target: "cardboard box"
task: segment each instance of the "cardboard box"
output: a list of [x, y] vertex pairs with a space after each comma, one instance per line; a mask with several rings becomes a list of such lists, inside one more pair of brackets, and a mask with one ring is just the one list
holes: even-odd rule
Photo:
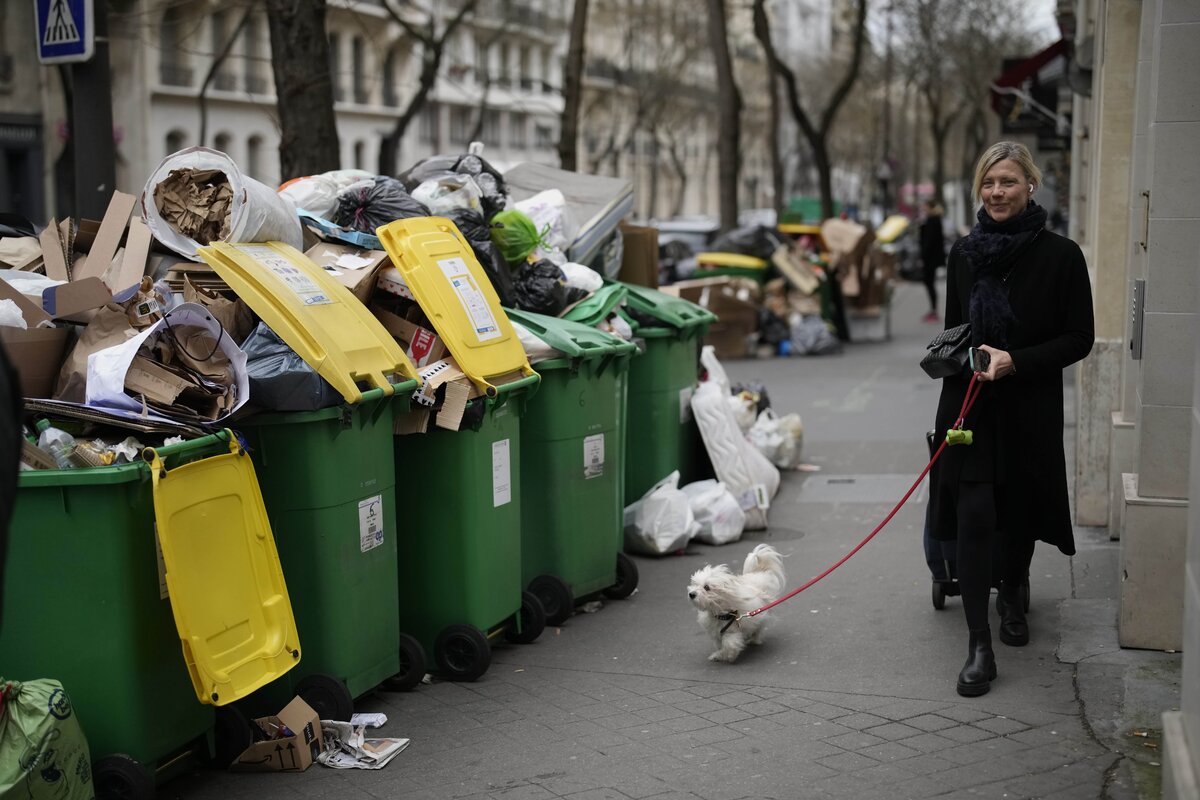
[[[308, 769], [320, 754], [323, 746], [323, 735], [318, 713], [297, 696], [278, 715], [258, 718], [253, 721], [268, 738], [253, 744], [242, 753], [229, 768], [233, 770], [253, 772], [278, 771], [300, 772]], [[274, 738], [282, 726], [293, 732], [291, 736]]]
[[748, 299], [749, 293], [741, 287], [740, 282], [727, 277], [715, 277], [682, 282], [660, 288], [660, 290], [693, 302], [711, 311], [718, 316], [718, 320], [709, 329], [703, 343], [714, 347], [718, 358], [726, 360], [744, 358], [752, 354], [758, 326], [758, 303]]
[[345, 244], [320, 242], [306, 251], [306, 256], [323, 269], [330, 273], [339, 283], [347, 288], [364, 304], [368, 302], [375, 287], [377, 276], [381, 269], [390, 266], [390, 259], [386, 251], [361, 249]]
[[621, 268], [618, 277], [620, 281], [651, 288], [658, 288], [659, 260], [658, 229], [621, 223], [620, 228], [623, 241], [623, 251]]
[[416, 324], [374, 304], [370, 309], [387, 331], [405, 347], [406, 354], [416, 367], [421, 368], [440, 360], [446, 356], [448, 351], [440, 337], [432, 330]]
[[415, 296], [409, 288], [402, 275], [396, 267], [388, 265], [379, 270], [377, 277], [376, 289], [416, 302]]
[[20, 379], [22, 396], [32, 398], [51, 398], [65, 354], [65, 350], [69, 331], [67, 327], [22, 329], [11, 327], [0, 327], [0, 339]]

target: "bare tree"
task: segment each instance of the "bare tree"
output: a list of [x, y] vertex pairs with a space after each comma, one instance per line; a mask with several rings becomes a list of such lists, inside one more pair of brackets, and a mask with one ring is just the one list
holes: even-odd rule
[[839, 110], [845, 101], [858, 78], [862, 62], [866, 33], [867, 0], [857, 0], [855, 21], [852, 33], [852, 54], [845, 73], [833, 90], [825, 107], [815, 121], [806, 110], [802, 102], [795, 72], [780, 59], [771, 39], [769, 19], [765, 7], [765, 0], [753, 0], [754, 30], [772, 66], [783, 82], [791, 113], [810, 146], [818, 176], [823, 218], [833, 217], [834, 207], [832, 184], [832, 161], [829, 150], [829, 137]]
[[240, 20], [233, 30], [226, 38], [219, 53], [214, 54], [213, 60], [200, 88], [198, 96], [198, 102], [200, 114], [199, 143], [202, 147], [206, 144], [208, 116], [207, 97], [208, 90], [228, 58], [234, 44], [248, 24], [252, 16], [257, 10], [257, 3], [251, 1], [247, 6]]
[[336, 169], [339, 165], [339, 152], [326, 25], [326, 0], [266, 0], [266, 6], [280, 130], [280, 166], [283, 179]]
[[709, 39], [717, 74], [718, 153], [720, 228], [724, 231], [737, 225], [740, 161], [740, 117], [743, 105], [741, 96], [734, 78], [726, 27], [726, 0], [707, 0]]
[[574, 4], [567, 57], [565, 61], [563, 82], [564, 106], [561, 117], [559, 142], [557, 146], [561, 169], [575, 171], [578, 164], [578, 142], [580, 113], [583, 91], [582, 82], [586, 52], [586, 31], [590, 0], [574, 0]]
[[446, 43], [468, 15], [472, 13], [478, 4], [478, 0], [463, 0], [455, 12], [438, 31], [438, 13], [429, 10], [424, 24], [419, 26], [408, 20], [395, 6], [400, 0], [384, 0], [383, 5], [391, 18], [411, 37], [421, 44], [421, 68], [419, 73], [417, 90], [397, 119], [392, 130], [382, 137], [377, 170], [381, 175], [395, 175], [397, 170], [400, 143], [409, 126], [423, 108], [440, 74]]
[[[476, 119], [472, 129], [468, 136], [468, 141], [475, 141], [482, 138], [489, 107], [489, 98], [493, 80], [492, 72], [485, 63], [481, 69], [483, 81], [478, 102]], [[491, 48], [511, 31], [511, 0], [501, 0], [501, 16], [503, 20], [502, 24], [486, 38], [482, 42], [482, 52], [490, 52]]]

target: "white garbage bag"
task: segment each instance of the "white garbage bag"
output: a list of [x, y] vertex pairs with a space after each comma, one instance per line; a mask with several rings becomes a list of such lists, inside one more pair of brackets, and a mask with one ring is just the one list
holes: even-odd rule
[[731, 395], [731, 384], [725, 371], [716, 356], [714, 346], [707, 345], [702, 348], [700, 362], [708, 374], [707, 380], [718, 385], [722, 391], [723, 395]]
[[708, 479], [686, 485], [681, 489], [687, 496], [699, 529], [693, 538], [706, 544], [719, 545], [734, 542], [741, 538], [745, 526], [746, 516], [738, 501], [723, 483], [712, 479]]
[[747, 434], [754, 425], [757, 418], [757, 401], [747, 393], [743, 392], [735, 395], [730, 395], [728, 399], [739, 428], [743, 434]]
[[800, 415], [794, 413], [779, 417], [770, 409], [765, 409], [759, 416], [748, 434], [749, 441], [779, 469], [796, 469], [800, 464], [803, 439], [803, 427]]
[[578, 288], [589, 293], [597, 291], [603, 287], [603, 278], [599, 273], [587, 266], [568, 261], [560, 265], [568, 287]]
[[645, 494], [642, 498], [624, 509], [624, 530], [625, 546], [628, 551], [647, 555], [662, 555], [682, 550], [698, 530], [687, 495], [678, 488], [679, 472], [674, 471]]

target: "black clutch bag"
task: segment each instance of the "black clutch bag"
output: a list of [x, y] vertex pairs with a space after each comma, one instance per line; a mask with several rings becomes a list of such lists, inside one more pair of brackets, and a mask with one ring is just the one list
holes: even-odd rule
[[970, 340], [970, 323], [968, 322], [937, 334], [927, 347], [927, 353], [920, 362], [920, 366], [931, 378], [940, 379], [961, 374], [966, 367]]

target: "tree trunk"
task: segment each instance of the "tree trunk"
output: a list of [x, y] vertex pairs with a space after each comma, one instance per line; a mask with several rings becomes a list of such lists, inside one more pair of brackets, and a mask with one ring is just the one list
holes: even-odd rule
[[424, 44], [422, 64], [417, 90], [403, 113], [398, 117], [393, 129], [382, 137], [378, 162], [378, 171], [380, 175], [394, 176], [397, 172], [400, 144], [409, 126], [422, 109], [436, 82], [441, 63], [443, 50], [441, 46], [434, 47]]
[[559, 142], [557, 146], [561, 169], [576, 172], [578, 163], [578, 131], [582, 94], [582, 77], [586, 52], [585, 39], [589, 0], [574, 0], [574, 5], [567, 56], [565, 60], [563, 82], [564, 106], [561, 118]]
[[717, 74], [718, 108], [718, 159], [720, 227], [723, 232], [736, 226], [738, 213], [738, 182], [740, 167], [740, 117], [742, 106], [741, 98], [734, 79], [726, 28], [726, 0], [707, 0], [709, 37]]
[[771, 163], [773, 204], [777, 217], [777, 221], [782, 221], [782, 215], [787, 205], [788, 200], [784, 186], [784, 172], [779, 135], [780, 119], [780, 111], [778, 78], [772, 62], [768, 58], [768, 81], [770, 92], [768, 146]]
[[835, 215], [834, 200], [832, 185], [832, 165], [825, 140], [821, 139], [819, 143], [814, 143], [812, 147], [814, 162], [818, 175], [818, 185], [821, 202], [822, 219], [830, 219]]
[[257, 9], [253, 3], [248, 5], [240, 21], [224, 42], [220, 53], [216, 54], [202, 83], [197, 99], [200, 113], [199, 142], [201, 146], [206, 146], [208, 116], [207, 101], [207, 93], [210, 86], [219, 71], [228, 58], [233, 45]]
[[338, 169], [340, 161], [328, 43], [325, 24], [326, 6], [325, 0], [267, 0], [267, 15], [280, 130], [280, 176], [282, 180]]

